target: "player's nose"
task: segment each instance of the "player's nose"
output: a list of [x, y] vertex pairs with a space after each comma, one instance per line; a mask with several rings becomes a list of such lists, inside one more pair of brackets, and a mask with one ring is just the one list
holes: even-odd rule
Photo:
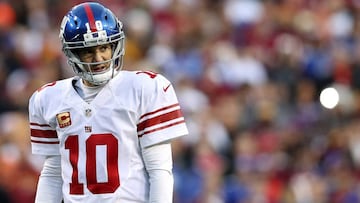
[[102, 53], [98, 51], [97, 50], [94, 54], [93, 60], [95, 61], [93, 62], [99, 62], [104, 61], [104, 58], [103, 53]]

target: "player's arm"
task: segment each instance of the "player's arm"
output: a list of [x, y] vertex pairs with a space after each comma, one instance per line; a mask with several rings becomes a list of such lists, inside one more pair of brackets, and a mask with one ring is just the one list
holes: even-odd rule
[[150, 189], [150, 195], [149, 202], [154, 203], [169, 203], [173, 202], [173, 188], [174, 182], [172, 170], [173, 164], [172, 154], [170, 141], [174, 139], [187, 134], [188, 132], [183, 115], [182, 115], [179, 103], [176, 96], [175, 91], [169, 80], [168, 80], [162, 75], [147, 71], [143, 72], [137, 72], [137, 76], [141, 76], [141, 83], [135, 83], [137, 84], [141, 84], [141, 104], [139, 120], [137, 127], [139, 140], [142, 147], [142, 154], [146, 169], [149, 175]]
[[51, 83], [45, 85], [34, 93], [29, 100], [29, 120], [30, 128], [31, 146], [33, 154], [41, 155], [46, 157], [38, 182], [36, 194], [35, 203], [60, 203], [62, 200], [62, 191], [61, 162], [59, 150], [59, 140], [54, 126], [51, 126], [49, 121], [44, 118], [44, 112], [48, 109], [48, 104], [47, 100], [50, 96], [47, 88], [53, 87], [56, 83]]
[[62, 188], [61, 165], [61, 159], [59, 155], [55, 155], [53, 156], [47, 156], [38, 182], [36, 196], [35, 203], [61, 203], [62, 199]]
[[172, 171], [172, 155], [171, 146], [170, 142], [163, 143], [154, 145], [147, 147], [142, 150], [142, 153], [145, 164], [146, 169], [149, 175], [150, 189], [150, 194], [149, 203], [171, 203], [173, 200], [173, 183], [174, 183]]

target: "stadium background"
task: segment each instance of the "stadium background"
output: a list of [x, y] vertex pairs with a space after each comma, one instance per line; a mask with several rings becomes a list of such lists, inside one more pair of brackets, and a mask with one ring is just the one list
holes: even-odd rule
[[[360, 1], [356, 0], [193, 0], [103, 0], [103, 4], [111, 8], [125, 24], [126, 38], [125, 70], [151, 70], [162, 73], [172, 81], [176, 90], [188, 124], [190, 135], [174, 142], [175, 203], [360, 203], [360, 91]], [[33, 201], [42, 159], [31, 155], [27, 110], [27, 102], [31, 93], [43, 84], [72, 75], [72, 70], [66, 64], [58, 37], [58, 31], [62, 17], [73, 5], [83, 1], [47, 0], [1, 0], [0, 8], [0, 203], [27, 203]], [[339, 105], [332, 109], [323, 108], [319, 102], [319, 95], [322, 89], [329, 86], [336, 87], [340, 95]]]

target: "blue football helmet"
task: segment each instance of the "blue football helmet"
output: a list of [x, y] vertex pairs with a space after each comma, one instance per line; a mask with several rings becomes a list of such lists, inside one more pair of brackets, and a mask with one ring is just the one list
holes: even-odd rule
[[[69, 64], [77, 75], [94, 85], [101, 85], [106, 83], [117, 74], [121, 70], [123, 63], [123, 58], [125, 50], [124, 45], [125, 36], [123, 29], [123, 25], [113, 13], [109, 9], [98, 3], [92, 2], [80, 4], [72, 8], [64, 17], [62, 21], [59, 36], [63, 45], [62, 49], [68, 59]], [[88, 63], [81, 61], [77, 53], [78, 49], [101, 45], [105, 44], [111, 44], [112, 50], [112, 59], [102, 62]], [[101, 72], [92, 73], [90, 66], [110, 62], [110, 67]]]

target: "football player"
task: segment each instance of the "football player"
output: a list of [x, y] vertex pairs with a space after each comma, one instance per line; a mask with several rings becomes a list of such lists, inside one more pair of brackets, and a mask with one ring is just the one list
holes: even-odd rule
[[71, 9], [63, 19], [60, 30], [60, 37], [63, 47], [63, 51], [77, 76], [47, 84], [37, 90], [29, 100], [29, 115], [31, 134], [31, 143], [33, 153], [45, 156], [45, 162], [39, 178], [35, 202], [57, 203], [64, 202], [110, 203], [119, 202], [172, 202], [173, 194], [173, 182], [171, 140], [187, 134], [188, 132], [173, 86], [164, 76], [150, 71], [128, 71], [122, 70], [125, 37], [122, 23], [118, 19], [109, 9], [98, 3], [88, 2], [77, 5]]

